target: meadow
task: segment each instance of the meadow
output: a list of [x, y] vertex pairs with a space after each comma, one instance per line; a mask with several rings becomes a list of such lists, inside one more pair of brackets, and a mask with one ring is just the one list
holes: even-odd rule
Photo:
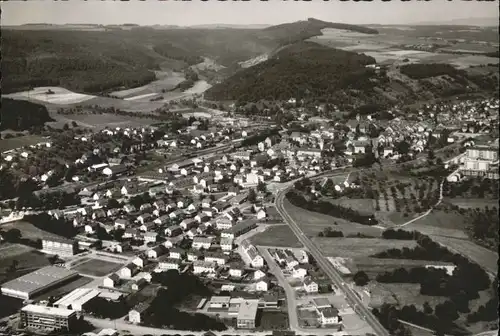
[[295, 235], [290, 228], [286, 225], [273, 225], [267, 227], [265, 231], [258, 233], [250, 238], [250, 240], [254, 245], [261, 246], [290, 247], [301, 247], [303, 246]]
[[85, 274], [96, 276], [103, 276], [118, 270], [122, 265], [120, 264], [97, 259], [90, 259], [82, 263], [77, 264], [76, 266], [72, 267], [72, 269], [80, 273]]

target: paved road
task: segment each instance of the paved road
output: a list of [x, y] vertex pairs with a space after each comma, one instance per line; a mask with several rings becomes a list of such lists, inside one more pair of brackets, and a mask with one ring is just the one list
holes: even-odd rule
[[306, 247], [317, 262], [318, 266], [322, 268], [325, 273], [346, 296], [346, 300], [356, 313], [369, 324], [377, 335], [382, 336], [390, 336], [389, 332], [383, 327], [375, 316], [371, 312], [368, 308], [363, 305], [362, 301], [344, 281], [342, 277], [329, 261], [324, 257], [322, 253], [310, 239], [305, 234], [300, 228], [298, 224], [290, 217], [283, 206], [283, 201], [287, 191], [286, 189], [279, 192], [275, 200], [276, 209], [280, 213], [284, 220], [290, 227], [301, 243]]

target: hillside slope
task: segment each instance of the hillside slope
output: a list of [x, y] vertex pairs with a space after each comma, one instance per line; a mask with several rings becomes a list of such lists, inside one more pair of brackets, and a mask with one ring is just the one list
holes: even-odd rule
[[376, 63], [374, 58], [352, 52], [329, 48], [312, 42], [299, 42], [282, 49], [271, 58], [254, 66], [238, 72], [223, 82], [215, 85], [205, 93], [205, 98], [213, 100], [240, 100], [244, 101], [273, 100], [284, 100], [293, 97], [299, 98], [306, 97], [317, 97], [333, 95], [342, 90], [360, 90], [369, 91], [375, 86], [371, 79], [375, 77], [372, 69], [366, 69], [366, 65]]

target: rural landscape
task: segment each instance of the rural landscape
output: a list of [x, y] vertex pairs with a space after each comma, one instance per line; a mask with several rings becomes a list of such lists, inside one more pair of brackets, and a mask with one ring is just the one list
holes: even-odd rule
[[[370, 23], [358, 24], [318, 18], [315, 11], [305, 11], [299, 20], [287, 20], [285, 13], [271, 24], [251, 23], [244, 9], [223, 17], [229, 22], [241, 17], [241, 24], [199, 21], [177, 25], [158, 18], [154, 5], [149, 3], [147, 23], [129, 23], [127, 14], [109, 12], [117, 3], [93, 12], [97, 23], [64, 23], [43, 14], [35, 21], [21, 11], [23, 4], [6, 4], [5, 9], [20, 18], [2, 23], [2, 88], [0, 122], [0, 335], [128, 336], [144, 335], [215, 336], [308, 336], [489, 336], [498, 335], [499, 161], [499, 45], [498, 17], [461, 19], [469, 14], [449, 9], [452, 21], [427, 22], [417, 10], [422, 23], [385, 24], [381, 9]], [[75, 17], [60, 4], [52, 4], [53, 11]]]

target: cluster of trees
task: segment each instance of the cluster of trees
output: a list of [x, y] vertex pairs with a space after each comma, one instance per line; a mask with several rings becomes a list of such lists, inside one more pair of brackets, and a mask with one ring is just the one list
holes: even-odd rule
[[491, 299], [486, 302], [485, 304], [478, 307], [477, 311], [470, 313], [467, 317], [467, 321], [471, 323], [479, 321], [496, 321], [498, 318], [498, 307], [499, 303], [498, 288], [498, 275], [492, 283], [492, 295]]
[[97, 297], [88, 302], [85, 309], [86, 311], [92, 313], [93, 317], [101, 318], [118, 319], [128, 314], [130, 308], [125, 301], [121, 301], [115, 302], [107, 300], [103, 298]]
[[371, 167], [374, 163], [378, 162], [378, 160], [373, 152], [371, 148], [369, 148], [366, 153], [358, 155], [356, 157], [353, 162], [353, 167]]
[[365, 225], [375, 225], [379, 222], [375, 218], [373, 214], [369, 215], [362, 214], [355, 210], [337, 205], [331, 203], [326, 201], [318, 201], [308, 200], [301, 195], [294, 191], [289, 191], [286, 196], [289, 201], [294, 205], [311, 211], [317, 212], [335, 217], [344, 219], [353, 222], [359, 223]]
[[221, 83], [215, 85], [205, 92], [205, 98], [212, 100], [237, 100], [241, 101], [280, 100], [288, 100], [291, 96], [300, 99], [310, 97], [325, 97], [329, 95], [336, 94], [340, 91], [345, 93], [351, 90], [372, 91], [374, 84], [371, 80], [375, 75], [373, 70], [365, 68], [365, 65], [376, 63], [372, 57], [352, 52], [329, 48], [312, 42], [299, 42], [287, 47], [280, 51], [270, 59], [247, 69], [241, 70]]
[[389, 230], [385, 230], [382, 234], [382, 238], [386, 239], [407, 240], [416, 240], [421, 236], [420, 232], [416, 231], [408, 231], [400, 229], [395, 230], [393, 229], [387, 229]]
[[411, 64], [406, 64], [400, 67], [400, 72], [405, 75], [413, 79], [421, 79], [434, 77], [446, 75], [453, 77], [463, 74], [465, 72], [455, 69], [452, 65], [443, 63], [413, 63]]
[[324, 230], [318, 233], [318, 237], [344, 237], [343, 232], [341, 231], [333, 230], [332, 228], [328, 227], [329, 228], [322, 229]]
[[[15, 244], [20, 244], [28, 246], [39, 249], [43, 248], [42, 247], [42, 243], [41, 239], [33, 240], [26, 238], [22, 237], [22, 234], [20, 230], [16, 228], [12, 228], [7, 231], [0, 230], [0, 236], [7, 242]], [[8, 267], [7, 272], [10, 272], [15, 270], [18, 264], [18, 260], [14, 260]]]
[[499, 243], [499, 213], [497, 207], [489, 208], [487, 207], [481, 211], [477, 209], [472, 212], [471, 217], [472, 218], [470, 228], [473, 238], [489, 248], [498, 251]]
[[469, 178], [458, 182], [452, 183], [445, 183], [443, 187], [443, 194], [444, 196], [453, 198], [456, 197], [490, 199], [499, 199], [499, 191], [500, 187], [498, 181], [486, 178]]
[[52, 192], [42, 193], [38, 196], [32, 193], [20, 193], [18, 198], [16, 202], [16, 209], [20, 210], [24, 207], [29, 208], [45, 210], [56, 209], [62, 209], [67, 206], [76, 205], [81, 203], [80, 198], [76, 193], [70, 193], [62, 191], [54, 191]]
[[378, 258], [397, 259], [404, 259], [421, 260], [436, 261], [455, 262], [458, 258], [462, 258], [460, 255], [451, 253], [448, 249], [431, 240], [428, 236], [421, 234], [417, 241], [418, 246], [411, 248], [405, 247], [402, 249], [393, 248], [376, 254], [372, 256]]
[[242, 141], [241, 146], [243, 147], [255, 145], [263, 141], [268, 137], [279, 136], [279, 130], [277, 129], [269, 129], [263, 131], [258, 134], [253, 135], [246, 138]]
[[64, 219], [57, 219], [51, 216], [46, 213], [40, 213], [42, 214], [30, 215], [24, 216], [24, 220], [30, 223], [41, 230], [45, 231], [61, 236], [68, 238], [72, 238], [77, 235], [78, 231], [71, 223]]
[[45, 106], [27, 101], [5, 98], [1, 98], [0, 103], [2, 107], [0, 111], [0, 130], [11, 129], [11, 130], [22, 131], [38, 126], [43, 126], [45, 122], [54, 121], [50, 117]]
[[374, 315], [378, 318], [382, 325], [388, 329], [394, 335], [411, 335], [411, 331], [398, 320], [402, 320], [434, 330], [436, 335], [444, 336], [447, 333], [454, 332], [456, 328], [453, 322], [459, 317], [457, 310], [453, 303], [449, 300], [439, 304], [433, 309], [428, 303], [424, 304], [423, 311], [419, 311], [414, 305], [407, 305], [399, 309], [392, 305], [385, 303], [379, 308], [373, 309]]
[[211, 317], [197, 313], [192, 314], [178, 310], [175, 306], [179, 304], [191, 295], [210, 296], [211, 292], [201, 281], [198, 277], [187, 273], [180, 273], [175, 270], [158, 273], [153, 273], [152, 282], [161, 284], [163, 288], [159, 290], [154, 300], [146, 311], [144, 323], [156, 327], [166, 327], [174, 329], [199, 331], [210, 330], [222, 331], [227, 329], [223, 322]]
[[359, 286], [365, 286], [370, 280], [368, 275], [363, 271], [358, 271], [358, 272], [354, 274], [353, 279], [356, 285]]

